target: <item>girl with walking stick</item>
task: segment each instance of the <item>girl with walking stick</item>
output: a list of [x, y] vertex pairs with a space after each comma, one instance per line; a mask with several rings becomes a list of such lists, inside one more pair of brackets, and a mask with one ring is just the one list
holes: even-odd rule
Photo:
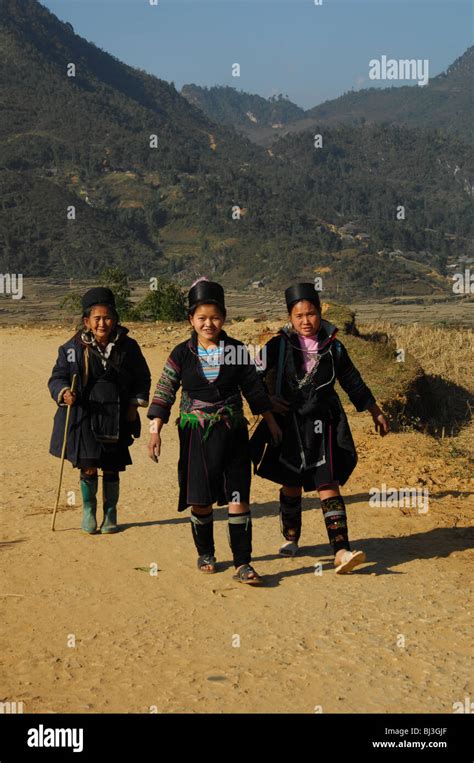
[[[129, 447], [140, 434], [138, 407], [148, 406], [151, 377], [149, 369], [137, 342], [128, 336], [128, 329], [120, 324], [113, 293], [110, 289], [98, 287], [89, 290], [82, 298], [82, 326], [70, 340], [61, 346], [48, 385], [52, 397], [59, 407], [55, 415], [49, 453], [61, 458], [66, 419], [66, 408], [71, 409], [64, 456], [80, 471], [80, 485], [83, 503], [83, 514], [81, 529], [88, 534], [97, 533], [97, 513], [98, 468], [103, 470], [103, 520], [99, 528], [102, 535], [117, 532], [117, 506], [119, 495], [119, 473], [132, 463]], [[77, 375], [77, 391], [71, 391], [71, 380]]]

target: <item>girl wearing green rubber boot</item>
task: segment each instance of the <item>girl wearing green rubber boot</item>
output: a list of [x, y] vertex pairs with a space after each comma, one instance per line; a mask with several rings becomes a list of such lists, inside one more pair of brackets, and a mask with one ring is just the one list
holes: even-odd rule
[[[89, 290], [82, 298], [82, 326], [72, 338], [59, 348], [57, 359], [48, 383], [49, 390], [58, 407], [55, 417], [50, 447], [50, 454], [60, 457], [65, 425], [67, 406], [72, 406], [65, 456], [80, 472], [80, 485], [83, 503], [83, 516], [81, 529], [88, 534], [95, 534], [99, 528], [102, 535], [117, 532], [117, 504], [119, 496], [119, 473], [132, 463], [128, 448], [140, 434], [140, 421], [137, 408], [148, 404], [151, 377], [149, 369], [137, 342], [128, 336], [128, 329], [120, 325], [113, 294], [110, 289], [98, 287]], [[103, 522], [98, 529], [96, 515], [97, 504], [98, 467], [103, 470]], [[71, 392], [71, 380], [77, 374], [77, 392]]]

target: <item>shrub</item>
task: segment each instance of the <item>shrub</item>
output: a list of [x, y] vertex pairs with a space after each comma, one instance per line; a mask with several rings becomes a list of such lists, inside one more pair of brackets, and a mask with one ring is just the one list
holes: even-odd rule
[[186, 320], [187, 314], [186, 310], [185, 295], [181, 288], [175, 284], [160, 277], [157, 281], [156, 288], [150, 290], [149, 294], [134, 307], [132, 316], [134, 320], [145, 321], [162, 320], [179, 321]]

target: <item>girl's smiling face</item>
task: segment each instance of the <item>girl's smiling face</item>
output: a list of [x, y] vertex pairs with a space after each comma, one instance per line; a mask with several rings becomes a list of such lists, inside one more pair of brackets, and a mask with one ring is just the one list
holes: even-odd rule
[[199, 304], [193, 315], [189, 315], [189, 321], [195, 330], [200, 341], [210, 343], [216, 340], [220, 332], [225, 321], [224, 315], [216, 304], [208, 303]]
[[317, 333], [321, 324], [321, 314], [320, 309], [316, 307], [313, 303], [307, 300], [300, 300], [291, 307], [290, 314], [290, 319], [293, 326], [297, 333], [303, 336], [311, 336]]
[[115, 325], [115, 316], [106, 305], [98, 305], [91, 308], [89, 317], [84, 317], [84, 324], [86, 328], [92, 332], [96, 340], [102, 344], [106, 344]]

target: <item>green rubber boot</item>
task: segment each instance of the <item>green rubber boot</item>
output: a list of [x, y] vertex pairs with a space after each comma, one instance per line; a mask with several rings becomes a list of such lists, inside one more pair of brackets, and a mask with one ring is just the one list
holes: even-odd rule
[[97, 530], [96, 512], [97, 506], [97, 499], [98, 477], [97, 475], [88, 475], [85, 477], [81, 475], [80, 481], [80, 485], [83, 503], [83, 517], [81, 525], [81, 529], [88, 534], [94, 534]]
[[103, 481], [103, 504], [104, 518], [100, 529], [101, 533], [106, 534], [114, 533], [118, 531], [117, 522], [117, 504], [119, 496], [119, 490], [120, 484], [119, 480], [111, 481], [104, 476]]

